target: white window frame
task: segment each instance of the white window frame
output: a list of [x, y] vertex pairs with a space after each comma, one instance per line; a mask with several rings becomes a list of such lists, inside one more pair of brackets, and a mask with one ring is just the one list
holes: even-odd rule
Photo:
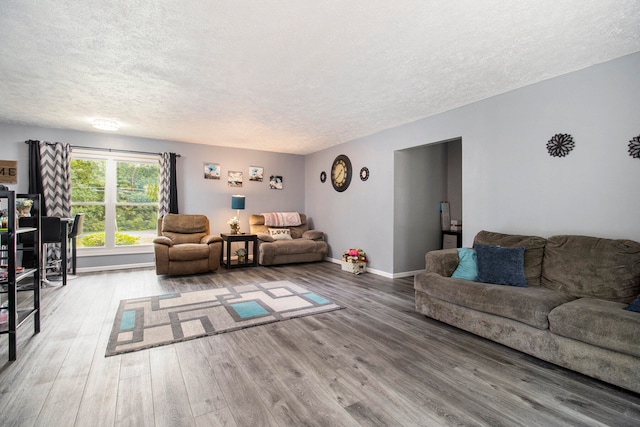
[[96, 202], [82, 202], [83, 205], [105, 205], [105, 247], [83, 247], [77, 249], [79, 255], [86, 256], [119, 255], [128, 254], [153, 253], [153, 244], [148, 244], [117, 246], [115, 244], [115, 231], [116, 225], [115, 216], [117, 201], [117, 162], [122, 161], [144, 163], [154, 163], [159, 165], [159, 160], [157, 155], [134, 154], [113, 152], [107, 152], [84, 149], [73, 149], [71, 159], [97, 160], [106, 162], [105, 175], [105, 199], [104, 203]]

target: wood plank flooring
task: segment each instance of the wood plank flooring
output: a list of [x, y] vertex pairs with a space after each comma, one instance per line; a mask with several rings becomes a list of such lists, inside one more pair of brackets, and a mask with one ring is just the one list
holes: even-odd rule
[[[415, 313], [412, 278], [391, 280], [367, 273], [357, 276], [341, 271], [339, 264], [317, 263], [303, 265], [249, 268], [185, 277], [157, 277], [152, 269], [118, 271], [76, 276], [65, 288], [48, 288], [43, 290], [42, 333], [32, 336], [32, 324], [23, 325], [19, 332], [18, 361], [7, 363], [7, 336], [0, 337], [0, 426], [431, 426], [448, 425], [525, 426], [640, 426], [640, 396], [539, 360]], [[121, 299], [275, 280], [291, 280], [346, 307], [346, 309], [252, 328], [107, 358], [103, 356], [118, 304]]]

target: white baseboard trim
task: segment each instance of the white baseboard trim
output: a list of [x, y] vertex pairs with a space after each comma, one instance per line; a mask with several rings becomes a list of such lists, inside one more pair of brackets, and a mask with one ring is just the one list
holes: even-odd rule
[[396, 273], [393, 274], [393, 278], [401, 278], [405, 277], [414, 276], [419, 273], [425, 271], [423, 270], [414, 270], [416, 271], [411, 271]]
[[142, 268], [155, 267], [155, 262], [150, 262], [148, 263], [127, 264], [117, 265], [111, 265], [99, 266], [91, 267], [77, 268], [77, 273], [88, 273], [106, 271], [110, 271], [130, 269], [137, 269]]
[[[155, 267], [155, 262], [150, 262], [148, 263], [127, 264], [117, 265], [111, 265], [77, 268], [77, 273], [90, 273], [104, 271], [111, 271], [144, 268], [151, 268]], [[367, 267], [365, 271], [374, 274], [393, 279], [412, 276], [424, 270], [411, 271], [396, 273], [391, 273]], [[335, 259], [326, 257], [325, 260], [337, 264], [341, 264], [341, 259]]]
[[[397, 278], [401, 278], [405, 277], [412, 276], [424, 270], [411, 271], [407, 272], [395, 273], [391, 273], [366, 267], [365, 271], [374, 274], [393, 279]], [[338, 264], [341, 264], [342, 259], [336, 259], [327, 257], [325, 260], [331, 262]]]

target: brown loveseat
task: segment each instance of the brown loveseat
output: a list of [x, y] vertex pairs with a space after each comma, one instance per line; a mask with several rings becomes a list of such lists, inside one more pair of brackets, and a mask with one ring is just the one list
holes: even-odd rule
[[177, 214], [168, 214], [158, 220], [158, 237], [154, 239], [156, 274], [182, 275], [186, 274], [201, 273], [218, 270], [222, 248], [222, 237], [209, 235], [209, 222], [207, 217], [203, 215]]
[[[320, 261], [324, 260], [328, 251], [328, 246], [324, 239], [324, 235], [321, 231], [309, 230], [305, 213], [300, 215], [300, 226], [265, 226], [265, 216], [253, 214], [249, 220], [251, 233], [258, 236], [259, 265], [271, 265]], [[290, 234], [290, 239], [284, 240], [278, 240], [278, 234]]]
[[416, 310], [428, 316], [542, 359], [636, 392], [640, 392], [640, 313], [623, 309], [640, 293], [640, 243], [628, 240], [616, 240], [570, 235], [553, 236], [548, 239], [532, 236], [512, 235], [481, 231], [474, 240], [480, 270], [481, 263], [479, 249], [485, 250], [487, 244], [492, 249], [524, 247], [522, 273], [526, 285], [507, 286], [449, 277], [457, 270], [462, 250], [452, 249], [433, 251], [426, 254], [426, 271], [417, 274], [414, 279]]

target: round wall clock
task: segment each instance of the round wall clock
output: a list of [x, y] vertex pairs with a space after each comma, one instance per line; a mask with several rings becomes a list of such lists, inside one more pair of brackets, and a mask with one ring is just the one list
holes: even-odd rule
[[360, 178], [362, 181], [366, 181], [369, 177], [369, 169], [366, 167], [362, 167], [360, 171]]
[[325, 183], [326, 179], [326, 172], [324, 171], [322, 171], [320, 175], [320, 181], [323, 183]]
[[332, 164], [331, 173], [331, 182], [334, 189], [339, 192], [342, 192], [346, 190], [350, 184], [352, 176], [352, 166], [349, 158], [345, 155], [338, 155]]

